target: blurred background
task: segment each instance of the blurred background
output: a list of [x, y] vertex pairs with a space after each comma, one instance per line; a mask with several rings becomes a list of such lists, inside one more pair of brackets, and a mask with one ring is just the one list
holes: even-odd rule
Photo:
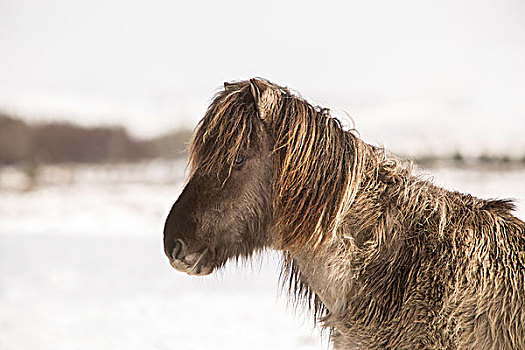
[[214, 277], [194, 278], [172, 270], [162, 252], [162, 230], [165, 217], [180, 192], [185, 176], [185, 148], [193, 129], [223, 82], [259, 76], [292, 88], [313, 103], [328, 107], [349, 127], [355, 127], [365, 141], [385, 147], [399, 156], [411, 159], [439, 185], [485, 198], [515, 198], [520, 219], [525, 217], [525, 2], [518, 0], [368, 1], [322, 2], [269, 0], [259, 4], [242, 1], [144, 1], [0, 0], [0, 349], [246, 349], [316, 349], [329, 347], [326, 335], [321, 336], [310, 315], [287, 305], [285, 296], [278, 296], [279, 256], [268, 253], [247, 266], [230, 265]]

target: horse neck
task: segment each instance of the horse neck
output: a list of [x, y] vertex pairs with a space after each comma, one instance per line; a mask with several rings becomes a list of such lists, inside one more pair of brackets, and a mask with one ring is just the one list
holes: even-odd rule
[[[390, 239], [401, 219], [385, 220], [385, 217], [396, 216], [410, 205], [415, 205], [411, 201], [410, 196], [402, 194], [409, 188], [420, 193], [420, 199], [424, 202], [433, 202], [428, 198], [422, 198], [432, 195], [420, 187], [435, 187], [427, 182], [411, 176], [409, 172], [405, 172], [400, 169], [376, 169], [375, 173], [381, 175], [367, 176], [363, 181], [353, 203], [346, 214], [342, 224], [332, 239], [321, 247], [306, 247], [294, 256], [294, 264], [300, 272], [300, 282], [316, 295], [332, 315], [343, 312], [348, 298], [359, 285], [359, 273], [368, 260], [381, 254], [386, 254], [390, 250], [387, 246], [392, 243]], [[434, 210], [434, 215], [439, 213], [439, 210]], [[404, 234], [399, 232], [395, 234]]]

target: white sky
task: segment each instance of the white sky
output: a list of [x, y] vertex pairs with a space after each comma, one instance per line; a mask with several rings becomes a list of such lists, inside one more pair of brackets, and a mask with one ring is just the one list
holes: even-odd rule
[[269, 1], [253, 3], [246, 1], [161, 1], [99, 0], [83, 1], [61, 0], [0, 0], [0, 109], [34, 119], [51, 118], [70, 119], [84, 124], [105, 123], [124, 123], [135, 135], [148, 136], [184, 125], [193, 126], [201, 117], [214, 92], [226, 80], [263, 76], [299, 91], [314, 102], [348, 112], [354, 117], [358, 129], [377, 141], [389, 143], [391, 133], [402, 137], [417, 133], [423, 139], [436, 132], [450, 137], [455, 147], [461, 147], [465, 131], [472, 130], [481, 135], [498, 135], [498, 143], [515, 142], [525, 130], [525, 2], [521, 0], [361, 1], [322, 2], [294, 1]]

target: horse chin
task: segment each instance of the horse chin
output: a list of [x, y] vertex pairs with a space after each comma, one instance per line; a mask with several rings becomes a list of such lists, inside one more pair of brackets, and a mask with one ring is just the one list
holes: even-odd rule
[[211, 274], [214, 271], [215, 267], [213, 266], [198, 266], [200, 267], [196, 270], [188, 271], [187, 273], [188, 275], [197, 276], [203, 276]]

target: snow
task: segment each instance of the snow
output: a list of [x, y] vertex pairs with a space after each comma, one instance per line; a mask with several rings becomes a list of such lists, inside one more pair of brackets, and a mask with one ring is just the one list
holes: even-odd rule
[[[112, 167], [80, 166], [47, 167], [40, 172], [40, 185], [29, 191], [19, 191], [25, 181], [21, 173], [14, 169], [0, 170], [0, 349], [209, 349], [328, 349], [327, 334], [322, 335], [307, 312], [287, 305], [287, 297], [278, 291], [279, 256], [267, 253], [246, 266], [231, 264], [212, 276], [194, 277], [172, 270], [162, 250], [162, 229], [165, 217], [183, 185], [184, 163], [151, 162], [135, 165], [121, 165]], [[506, 171], [440, 168], [432, 171], [436, 183], [483, 197], [512, 197], [518, 199], [518, 217], [525, 218], [524, 168]]]
[[162, 250], [160, 236], [148, 238], [132, 238], [50, 234], [40, 235], [12, 235], [1, 235], [1, 248], [0, 348], [5, 349], [205, 349], [209, 348], [230, 349], [265, 349], [269, 347], [293, 349], [320, 349], [316, 331], [309, 325], [285, 311], [283, 300], [276, 300], [275, 264], [269, 264], [261, 272], [248, 275], [235, 269], [214, 277], [194, 278], [175, 271], [166, 263]]

